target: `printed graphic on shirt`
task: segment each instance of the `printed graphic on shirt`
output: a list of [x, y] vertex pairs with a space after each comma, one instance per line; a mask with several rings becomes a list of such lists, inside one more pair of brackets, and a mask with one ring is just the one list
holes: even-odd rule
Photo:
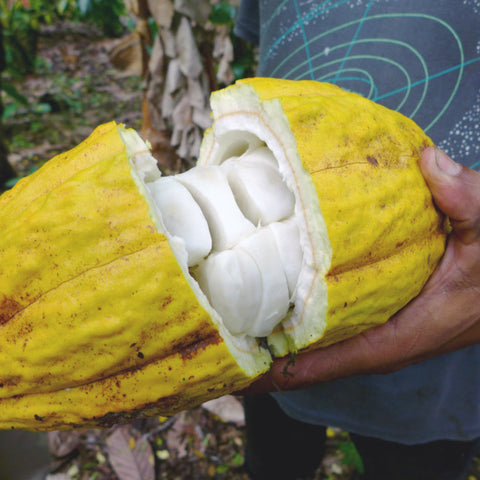
[[333, 83], [399, 111], [415, 120], [440, 146], [457, 160], [478, 169], [480, 165], [480, 0], [452, 0], [344, 0], [332, 1], [286, 0], [279, 3], [262, 0], [260, 4], [261, 26], [259, 75], [298, 79], [313, 79]]

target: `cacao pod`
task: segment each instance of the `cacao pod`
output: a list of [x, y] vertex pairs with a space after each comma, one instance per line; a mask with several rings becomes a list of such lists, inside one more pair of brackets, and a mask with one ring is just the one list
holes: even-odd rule
[[[180, 238], [166, 227], [168, 214], [173, 222], [177, 216], [158, 206], [152, 186], [163, 179], [144, 142], [133, 131], [113, 122], [100, 126], [79, 146], [54, 158], [0, 197], [0, 408], [0, 429], [46, 430], [109, 425], [147, 415], [171, 415], [227, 393], [243, 388], [268, 371], [272, 357], [331, 344], [384, 322], [419, 293], [443, 254], [446, 236], [445, 220], [435, 207], [418, 166], [418, 158], [431, 141], [413, 121], [357, 95], [324, 83], [256, 78], [242, 81], [212, 95], [213, 125], [204, 136], [197, 168], [218, 167], [263, 149], [275, 160], [263, 169], [271, 173], [273, 164], [292, 198], [289, 216], [296, 221], [298, 237], [283, 238], [279, 229], [275, 248], [286, 270], [282, 293], [275, 297], [279, 275], [264, 270], [278, 267], [275, 257], [264, 257], [274, 247], [258, 235], [270, 226], [254, 219], [233, 244], [228, 244], [234, 220], [212, 219], [202, 203], [203, 199], [213, 211], [228, 197], [211, 198], [204, 192], [194, 192], [185, 173], [174, 178], [187, 186], [206, 218], [213, 243], [192, 265], [188, 259], [191, 239]], [[202, 268], [225, 251], [240, 265], [230, 280], [253, 299], [239, 296], [231, 308], [229, 292], [218, 300], [224, 281], [220, 266]], [[259, 325], [235, 331], [235, 323], [223, 322], [222, 308], [233, 315], [244, 307], [244, 322], [255, 312]], [[301, 259], [294, 277], [289, 271], [289, 245], [301, 245]], [[238, 250], [255, 270], [244, 280], [236, 278], [242, 269]], [[276, 319], [266, 329], [263, 317]], [[258, 280], [260, 294], [248, 283]], [[208, 286], [203, 288], [202, 271], [206, 272]], [[274, 224], [287, 221], [280, 212]], [[289, 274], [295, 284], [287, 288]]]

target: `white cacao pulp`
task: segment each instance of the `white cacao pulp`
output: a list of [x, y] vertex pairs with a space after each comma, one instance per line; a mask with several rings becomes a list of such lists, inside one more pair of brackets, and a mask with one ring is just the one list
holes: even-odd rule
[[237, 156], [233, 155], [218, 165], [200, 165], [184, 173], [168, 177], [161, 177], [147, 184], [168, 235], [180, 241], [185, 248], [189, 270], [231, 334], [258, 337], [267, 337], [285, 317], [294, 300], [297, 281], [302, 266], [303, 258], [295, 212], [295, 198], [280, 174], [277, 161], [272, 153], [263, 143]]

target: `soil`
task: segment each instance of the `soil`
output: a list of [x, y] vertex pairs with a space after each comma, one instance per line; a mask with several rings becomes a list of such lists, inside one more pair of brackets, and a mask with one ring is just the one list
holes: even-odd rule
[[[109, 61], [109, 52], [118, 40], [105, 38], [89, 26], [72, 24], [58, 24], [42, 31], [39, 48], [37, 74], [15, 83], [18, 90], [29, 99], [29, 106], [14, 105], [11, 99], [5, 99], [5, 104], [13, 112], [6, 120], [10, 141], [10, 161], [20, 177], [39, 167], [55, 154], [68, 150], [85, 138], [99, 124], [112, 120], [140, 130], [141, 124], [142, 81], [140, 77], [123, 75], [112, 67]], [[228, 397], [231, 406], [221, 414], [213, 413], [205, 408], [200, 407], [168, 419], [153, 418], [105, 430], [88, 430], [69, 432], [53, 432], [48, 435], [52, 457], [51, 472], [47, 480], [92, 480], [203, 479], [207, 478], [241, 480], [249, 478], [243, 469], [245, 432], [237, 397]], [[329, 428], [328, 449], [324, 461], [315, 476], [315, 480], [354, 480], [359, 478], [358, 459], [346, 433]], [[480, 478], [480, 459], [472, 467], [471, 479]]]

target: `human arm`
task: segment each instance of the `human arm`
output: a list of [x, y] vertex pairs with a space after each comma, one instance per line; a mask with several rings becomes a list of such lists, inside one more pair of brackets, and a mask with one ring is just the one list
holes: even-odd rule
[[276, 360], [270, 372], [252, 385], [245, 393], [297, 389], [323, 382], [359, 374], [388, 373], [429, 358], [480, 342], [480, 173], [476, 172], [453, 162], [443, 153], [430, 147], [423, 154], [420, 165], [437, 205], [450, 219], [453, 230], [449, 237], [444, 257], [420, 295], [383, 325], [372, 329], [343, 342], [321, 349], [296, 356], [294, 362], [288, 357]]

